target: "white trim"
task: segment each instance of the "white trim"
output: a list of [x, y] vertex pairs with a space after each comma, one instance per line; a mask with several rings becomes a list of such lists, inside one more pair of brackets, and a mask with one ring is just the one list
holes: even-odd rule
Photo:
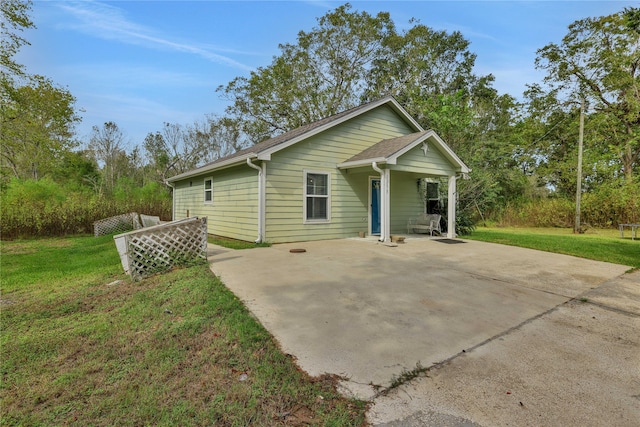
[[262, 167], [262, 171], [260, 175], [260, 188], [259, 211], [259, 222], [261, 225], [261, 242], [265, 242], [267, 238], [266, 229], [266, 194], [267, 172], [267, 162], [263, 161], [261, 167]]
[[390, 233], [390, 195], [391, 181], [390, 183], [391, 169], [383, 169], [385, 178], [381, 190], [383, 193], [382, 198], [384, 201], [383, 207], [384, 211], [383, 211], [381, 220], [384, 221], [384, 227], [383, 225], [384, 235], [382, 241], [385, 242], [391, 242]]
[[[296, 137], [256, 153], [256, 152], [247, 153], [239, 157], [232, 157], [224, 161], [210, 165], [205, 165], [201, 167], [170, 178], [169, 181], [173, 182], [193, 176], [204, 174], [238, 164], [245, 163], [247, 158], [256, 158], [259, 160], [270, 160], [272, 154], [338, 125], [359, 116], [383, 105], [388, 105], [418, 133], [424, 130], [414, 118], [391, 96], [386, 97], [363, 106], [355, 107], [354, 111], [339, 118], [303, 133]], [[370, 158], [366, 163], [368, 165], [372, 164]], [[330, 118], [328, 117], [321, 120]]]
[[256, 153], [250, 152], [238, 157], [234, 157], [218, 163], [214, 165], [205, 165], [187, 172], [168, 178], [167, 181], [174, 182], [204, 174], [239, 165], [246, 163], [246, 159], [250, 159], [258, 157]]
[[380, 164], [397, 165], [397, 159], [420, 144], [430, 139], [437, 148], [442, 151], [445, 157], [452, 165], [454, 169], [459, 168], [458, 173], [468, 173], [471, 171], [453, 151], [437, 134], [434, 130], [430, 130], [418, 137], [413, 141], [398, 151], [387, 157], [382, 157], [365, 159], [340, 163], [335, 166], [340, 169], [345, 169], [358, 167], [369, 166], [373, 162]]
[[468, 173], [471, 171], [453, 151], [437, 134], [434, 130], [429, 130], [429, 131], [411, 143], [389, 157], [389, 164], [395, 164], [398, 158], [425, 141], [431, 139], [435, 142], [439, 149], [443, 150], [445, 156], [460, 169], [459, 173]]
[[[208, 177], [203, 179], [203, 203], [206, 205], [213, 205], [214, 201], [214, 182], [213, 177]], [[207, 181], [210, 181], [211, 185], [210, 189], [206, 189]], [[207, 192], [210, 192], [210, 200], [207, 200]]]
[[[331, 222], [331, 188], [332, 176], [331, 171], [323, 170], [311, 170], [303, 169], [303, 189], [302, 193], [303, 197], [303, 224], [325, 224]], [[319, 196], [327, 199], [327, 203], [326, 207], [327, 213], [327, 217], [322, 219], [307, 219], [307, 174], [312, 174], [327, 175], [327, 195]], [[311, 195], [314, 197], [319, 197], [316, 195]]]
[[172, 189], [171, 193], [172, 201], [172, 211], [171, 220], [173, 221], [175, 220], [176, 208], [176, 198], [177, 200], [176, 194], [176, 190], [175, 186], [171, 183], [169, 181], [165, 180], [165, 184], [171, 188]]
[[365, 106], [355, 107], [355, 111], [340, 118], [329, 122], [325, 124], [302, 134], [290, 140], [266, 149], [260, 152], [258, 156], [259, 159], [270, 160], [270, 156], [275, 152], [279, 151], [308, 138], [363, 114], [381, 106], [387, 104], [417, 131], [422, 131], [424, 130], [412, 116], [390, 95], [377, 101], [372, 102]]
[[376, 162], [372, 162], [371, 167], [380, 174], [381, 188], [381, 229], [379, 241], [384, 242], [390, 242], [390, 217], [390, 169], [383, 169], [379, 168]]
[[456, 177], [457, 176], [453, 175], [448, 177], [448, 212], [447, 217], [448, 221], [447, 226], [447, 238], [454, 239], [456, 236], [455, 230], [456, 216]]
[[261, 166], [257, 166], [251, 162], [251, 159], [247, 158], [246, 162], [248, 166], [258, 171], [258, 222], [257, 226], [258, 230], [258, 236], [254, 243], [261, 243], [265, 241], [266, 197], [266, 162], [262, 162]]
[[376, 162], [378, 164], [383, 164], [387, 162], [387, 159], [383, 157], [378, 157], [378, 158], [359, 160], [349, 162], [345, 162], [337, 164], [336, 167], [339, 169], [345, 169], [359, 167], [370, 167], [372, 162]]

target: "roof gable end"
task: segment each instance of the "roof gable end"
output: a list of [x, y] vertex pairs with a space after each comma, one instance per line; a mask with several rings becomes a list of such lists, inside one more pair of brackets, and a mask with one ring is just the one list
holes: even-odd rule
[[453, 151], [437, 134], [434, 130], [426, 130], [381, 141], [357, 154], [346, 161], [337, 166], [343, 169], [368, 165], [375, 161], [379, 163], [396, 164], [399, 157], [400, 157], [420, 144], [426, 141], [433, 143], [452, 165], [462, 173], [469, 173], [470, 169], [462, 161]]
[[384, 105], [391, 107], [394, 112], [412, 128], [416, 131], [423, 131], [423, 129], [391, 95], [378, 100], [356, 107], [295, 129], [259, 143], [230, 155], [226, 156], [200, 167], [176, 176], [169, 178], [168, 182], [174, 182], [178, 180], [202, 174], [244, 162], [248, 159], [256, 158], [262, 160], [270, 160], [272, 154], [354, 118]]
[[341, 124], [365, 113], [384, 105], [388, 105], [406, 122], [417, 131], [423, 129], [393, 97], [389, 96], [378, 100], [362, 105], [311, 124], [298, 128], [299, 130], [309, 125], [310, 129], [282, 143], [258, 151], [258, 159], [265, 160], [270, 160], [271, 154], [288, 147], [296, 143]]

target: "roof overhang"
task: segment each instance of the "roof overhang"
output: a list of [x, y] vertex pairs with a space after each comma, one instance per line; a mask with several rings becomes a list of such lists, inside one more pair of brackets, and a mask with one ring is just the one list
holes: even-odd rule
[[247, 153], [241, 156], [231, 158], [227, 160], [214, 164], [215, 165], [210, 164], [200, 167], [172, 177], [167, 179], [168, 182], [174, 182], [192, 177], [227, 168], [243, 164], [246, 164], [247, 159], [259, 158], [256, 153], [250, 152], [252, 153]]
[[[416, 133], [425, 131], [418, 122], [390, 95], [357, 108], [353, 111], [327, 123], [300, 134], [286, 141], [261, 150], [257, 146], [255, 151], [246, 152], [221, 161], [217, 161], [169, 178], [167, 182], [174, 182], [196, 176], [202, 175], [246, 163], [246, 159], [255, 159], [270, 162], [272, 154], [354, 118], [355, 117], [384, 105], [388, 106], [402, 118]], [[370, 165], [374, 160], [379, 164], [395, 165], [399, 157], [423, 141], [430, 138], [441, 150], [456, 169], [463, 173], [468, 173], [470, 170], [440, 138], [434, 131], [430, 130], [411, 143], [395, 153], [382, 157], [371, 158], [349, 161], [339, 164], [338, 168], [345, 169]]]
[[287, 141], [262, 151], [258, 155], [258, 160], [270, 160], [272, 154], [327, 130], [360, 115], [386, 104], [391, 108], [416, 131], [422, 131], [423, 129], [415, 119], [409, 115], [407, 111], [391, 96], [388, 96], [360, 107], [354, 110], [353, 114], [348, 114], [336, 120], [331, 121], [324, 125], [313, 129]]
[[378, 164], [395, 164], [395, 162], [391, 163], [387, 158], [383, 157], [377, 157], [379, 158], [374, 158], [345, 162], [338, 164], [337, 167], [339, 169], [348, 169], [360, 167], [371, 166], [372, 163], [375, 162]]
[[336, 165], [340, 169], [347, 169], [366, 166], [370, 166], [374, 162], [381, 164], [395, 165], [400, 157], [420, 144], [426, 141], [435, 145], [439, 150], [447, 159], [458, 173], [468, 174], [471, 170], [437, 134], [434, 130], [428, 130], [400, 149], [383, 157], [367, 158], [344, 162]]

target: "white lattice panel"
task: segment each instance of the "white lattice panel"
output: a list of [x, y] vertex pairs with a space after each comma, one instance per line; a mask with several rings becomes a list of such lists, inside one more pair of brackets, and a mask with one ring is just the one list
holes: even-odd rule
[[95, 237], [97, 237], [110, 234], [121, 233], [140, 228], [140, 224], [138, 214], [134, 212], [102, 219], [93, 223]]
[[123, 258], [123, 266], [125, 270], [135, 281], [154, 273], [169, 270], [173, 265], [188, 264], [206, 260], [207, 244], [207, 222], [206, 218], [189, 218], [131, 232], [114, 237], [117, 247], [119, 240], [124, 239], [126, 244], [122, 245], [126, 250], [126, 262]]

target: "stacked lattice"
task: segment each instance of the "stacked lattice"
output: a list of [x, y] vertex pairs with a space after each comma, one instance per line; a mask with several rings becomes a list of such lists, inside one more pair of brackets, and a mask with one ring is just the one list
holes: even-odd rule
[[207, 223], [206, 218], [191, 218], [184, 220], [176, 221], [125, 234], [128, 259], [129, 273], [136, 280], [160, 271], [166, 271], [175, 265], [192, 264], [206, 259], [207, 245]]
[[111, 234], [126, 232], [135, 229], [140, 228], [140, 224], [138, 214], [134, 212], [107, 218], [94, 222], [94, 233], [95, 237]]

